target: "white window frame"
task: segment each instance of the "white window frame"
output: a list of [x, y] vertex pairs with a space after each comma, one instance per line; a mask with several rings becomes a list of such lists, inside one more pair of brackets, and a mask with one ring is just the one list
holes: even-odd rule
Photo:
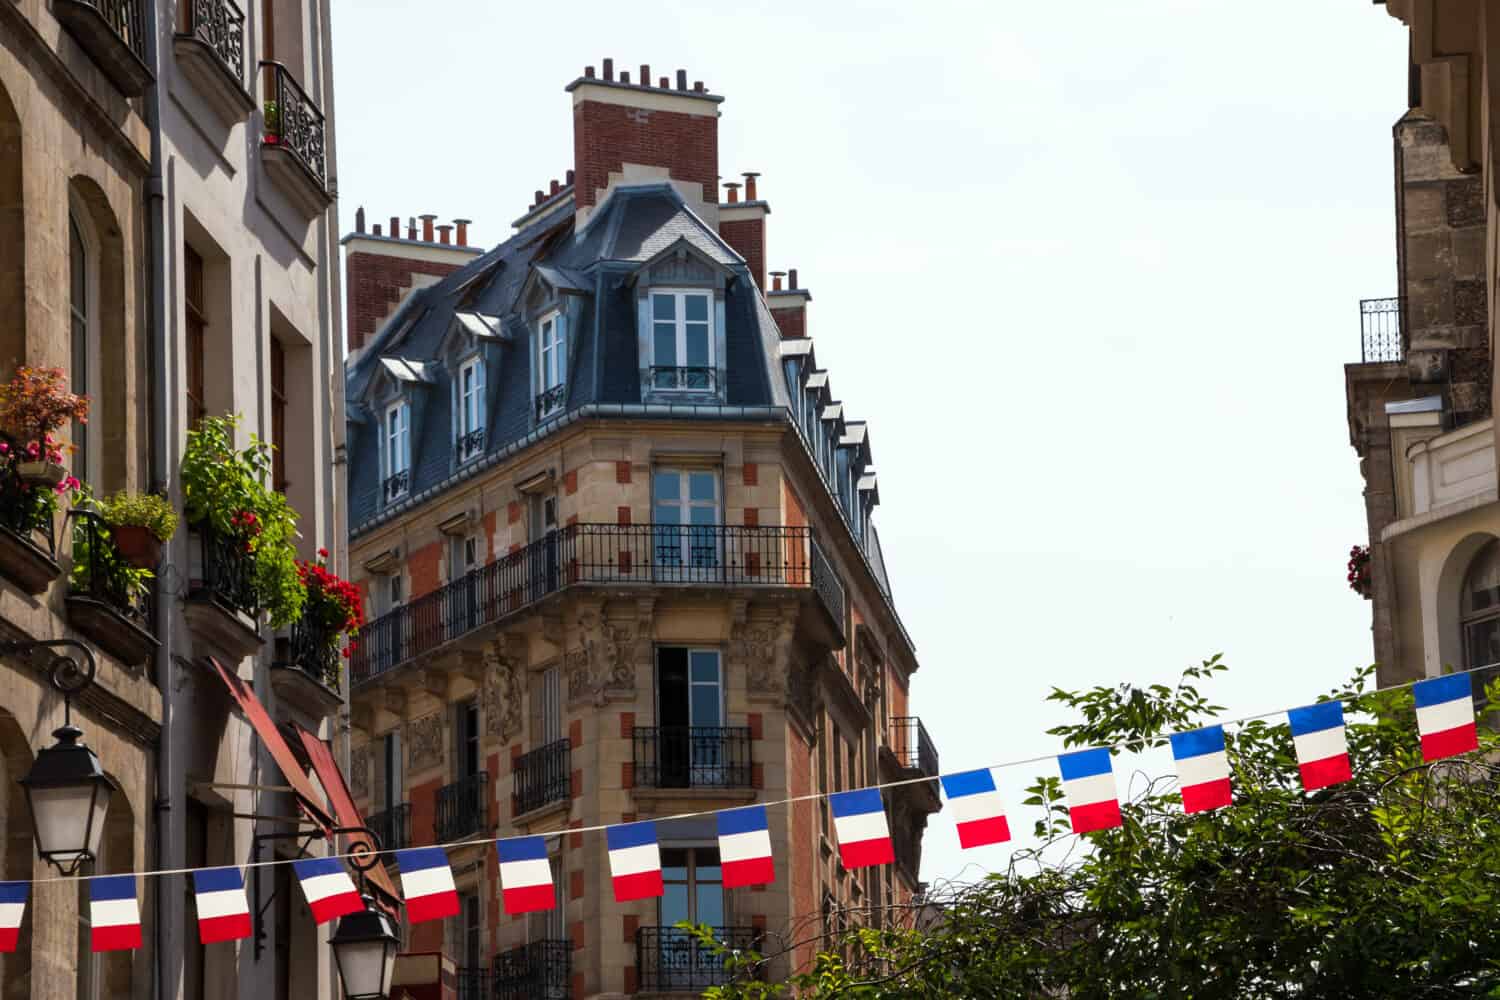
[[[482, 358], [476, 356], [465, 361], [460, 365], [455, 385], [457, 392], [459, 439], [463, 440], [472, 433], [485, 431], [485, 371]], [[458, 457], [460, 464], [469, 461], [483, 452], [483, 441], [476, 445], [469, 444], [461, 447]], [[472, 377], [472, 385], [465, 382]]]
[[[653, 288], [648, 293], [647, 314], [651, 327], [648, 335], [651, 352], [651, 367], [673, 367], [680, 370], [690, 367], [687, 363], [687, 333], [686, 300], [690, 297], [703, 298], [706, 304], [704, 321], [707, 359], [702, 368], [716, 370], [715, 299], [713, 289]], [[674, 315], [671, 321], [675, 327], [674, 347], [675, 357], [671, 366], [664, 365], [656, 355], [656, 328], [655, 301], [658, 296], [671, 297], [674, 301]], [[650, 388], [655, 391], [714, 391], [717, 385], [716, 377], [706, 385], [694, 385], [691, 379], [684, 377], [680, 379], [674, 375], [669, 383], [663, 383], [653, 376]]]
[[[718, 528], [723, 522], [724, 486], [722, 470], [716, 467], [682, 467], [663, 465], [652, 468], [651, 521], [656, 526], [652, 544], [652, 560], [657, 569], [689, 579], [699, 575], [712, 575], [719, 571], [724, 558], [721, 533]], [[711, 501], [691, 499], [691, 477], [698, 474], [709, 474], [714, 484], [714, 496]], [[677, 500], [662, 499], [656, 492], [656, 482], [659, 475], [674, 475], [678, 477], [680, 489]], [[696, 525], [701, 530], [695, 534], [691, 511], [710, 508], [715, 514], [709, 525]], [[663, 506], [676, 508], [679, 519], [675, 524], [657, 521], [657, 509]], [[661, 559], [663, 549], [672, 547], [671, 538], [676, 535], [677, 561]], [[702, 544], [703, 528], [707, 528], [708, 545]]]
[[[82, 384], [70, 384], [70, 391], [88, 396], [93, 401], [96, 418], [100, 397], [102, 356], [101, 347], [100, 282], [101, 260], [100, 241], [87, 207], [69, 190], [69, 210], [70, 240], [72, 229], [76, 228], [82, 245], [85, 267], [83, 320], [85, 332], [85, 370]], [[84, 462], [74, 467], [75, 475], [86, 482], [99, 486], [102, 463], [101, 434], [89, 434], [90, 426], [71, 423], [69, 427], [69, 444], [75, 431], [82, 433], [84, 445]], [[69, 353], [71, 358], [73, 310], [70, 245], [69, 251], [68, 309]]]
[[[537, 398], [540, 399], [550, 391], [567, 385], [568, 348], [566, 332], [560, 311], [555, 310], [546, 314], [539, 320], [537, 328]], [[564, 400], [560, 398], [545, 410], [537, 412], [540, 419], [549, 416], [563, 409]]]
[[[406, 495], [410, 489], [409, 474], [411, 470], [410, 429], [411, 414], [409, 402], [404, 399], [398, 399], [387, 405], [382, 422], [382, 453], [384, 468], [382, 483], [382, 493], [387, 501]], [[385, 495], [385, 481], [403, 471], [408, 472], [408, 483], [401, 491], [393, 495]], [[393, 423], [393, 417], [400, 416], [398, 429]]]

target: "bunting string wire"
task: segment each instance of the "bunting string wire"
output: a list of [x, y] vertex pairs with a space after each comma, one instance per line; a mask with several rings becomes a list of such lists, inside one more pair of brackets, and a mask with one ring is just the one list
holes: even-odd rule
[[[876, 791], [922, 784], [939, 784], [941, 780], [977, 770], [1000, 770], [1058, 761], [1068, 751], [1059, 751], [965, 769], [862, 786], [854, 791]], [[1089, 751], [1118, 751], [1137, 752], [1168, 743], [1168, 735], [1090, 747]], [[512, 837], [473, 837], [444, 843], [413, 846], [430, 849], [448, 850], [496, 844]], [[548, 838], [599, 833], [621, 824], [604, 823], [535, 833], [528, 836]], [[1252, 722], [1285, 715], [1293, 709], [1283, 708], [1207, 723], [1219, 727], [1239, 727]], [[817, 792], [755, 803], [767, 809], [830, 798], [840, 792]], [[204, 869], [199, 867], [160, 869], [130, 873], [110, 873], [111, 877], [149, 878], [191, 874]], [[652, 817], [648, 821], [659, 825], [684, 820], [705, 818], [732, 810], [710, 809]], [[319, 860], [368, 859], [373, 852], [386, 859], [398, 853], [398, 849], [383, 848], [378, 852], [362, 849], [318, 856]], [[1433, 678], [1420, 679], [1367, 691], [1349, 692], [1340, 699], [1344, 701], [1377, 693], [1384, 694], [1410, 689]], [[300, 859], [278, 858], [255, 862], [239, 862], [215, 867], [232, 867], [245, 870], [291, 864]], [[11, 883], [36, 885], [63, 882], [78, 883], [80, 876], [54, 876], [45, 878], [4, 880]], [[1471, 668], [1442, 676], [1453, 677], [1473, 675], [1487, 668]], [[309, 835], [316, 836], [319, 831], [308, 830]], [[346, 834], [352, 841], [360, 838]]]

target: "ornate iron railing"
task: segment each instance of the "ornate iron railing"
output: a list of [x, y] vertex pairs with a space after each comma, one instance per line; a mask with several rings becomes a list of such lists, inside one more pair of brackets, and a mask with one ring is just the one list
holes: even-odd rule
[[191, 575], [189, 598], [210, 600], [230, 610], [240, 611], [252, 617], [259, 611], [253, 576], [253, 564], [243, 541], [220, 534], [206, 521], [191, 528], [191, 543], [197, 546], [196, 572]]
[[276, 665], [285, 668], [298, 669], [320, 684], [336, 692], [340, 690], [341, 672], [341, 651], [336, 636], [331, 636], [321, 628], [302, 621], [292, 623], [285, 640], [278, 640], [278, 657]]
[[717, 368], [705, 366], [651, 366], [649, 373], [649, 386], [655, 390], [712, 392], [717, 390]]
[[[728, 982], [729, 976], [722, 959], [687, 931], [667, 926], [646, 926], [638, 928], [636, 937], [638, 982], [641, 991], [671, 992], [676, 991], [697, 991]], [[712, 931], [716, 940], [734, 950], [754, 949], [759, 934], [753, 927], [713, 927]]]
[[368, 623], [358, 633], [351, 664], [353, 682], [360, 684], [426, 651], [518, 612], [567, 587], [582, 585], [675, 585], [813, 588], [843, 635], [844, 589], [815, 544], [808, 527], [708, 525], [625, 525], [589, 523], [573, 525], [550, 534]]
[[515, 814], [520, 815], [554, 802], [567, 800], [571, 793], [571, 741], [565, 737], [516, 758], [513, 767], [513, 805]]
[[538, 940], [496, 955], [493, 964], [493, 1000], [571, 1000], [571, 962], [572, 942], [567, 940]]
[[560, 412], [564, 407], [566, 400], [566, 384], [547, 389], [536, 397], [536, 418], [539, 422]]
[[319, 186], [326, 189], [325, 142], [324, 116], [317, 106], [300, 86], [287, 68], [279, 62], [261, 62], [265, 74], [264, 99], [267, 103], [264, 142], [288, 150], [316, 181]]
[[464, 462], [478, 454], [482, 451], [485, 441], [485, 431], [483, 427], [462, 435], [457, 439], [456, 446], [457, 458], [460, 463]]
[[634, 776], [636, 786], [655, 788], [716, 787], [727, 788], [749, 787], [752, 783], [750, 728], [745, 727], [635, 727], [634, 732]]
[[93, 8], [110, 28], [142, 63], [146, 63], [146, 36], [144, 16], [145, 0], [80, 0], [85, 6]]
[[455, 978], [456, 1000], [491, 1000], [495, 995], [494, 974], [490, 968], [465, 966], [455, 969]]
[[152, 624], [152, 586], [148, 583], [143, 586], [132, 584], [132, 568], [120, 554], [107, 523], [98, 513], [74, 508], [69, 515], [73, 522], [72, 544], [73, 566], [69, 578], [71, 595], [90, 598], [103, 604], [140, 627], [149, 631]]
[[1361, 333], [1361, 351], [1363, 363], [1401, 362], [1404, 358], [1404, 345], [1402, 328], [1405, 299], [1396, 298], [1365, 299], [1360, 301]]
[[384, 500], [388, 503], [406, 494], [409, 490], [410, 470], [402, 470], [386, 478], [383, 483]]
[[244, 37], [245, 15], [232, 0], [191, 0], [181, 5], [180, 35], [196, 39], [213, 51], [224, 68], [241, 88], [245, 85], [244, 54]]
[[435, 840], [440, 843], [454, 841], [486, 829], [488, 825], [489, 774], [484, 770], [439, 788], [435, 798]]
[[409, 803], [402, 803], [383, 810], [368, 817], [366, 824], [377, 836], [383, 850], [400, 850], [412, 845], [410, 829], [411, 808]]
[[919, 717], [893, 717], [890, 721], [890, 748], [900, 767], [917, 770], [927, 777], [936, 777], [939, 773], [939, 759], [937, 750]]
[[[14, 465], [0, 470], [0, 525], [35, 546], [39, 536], [45, 543], [45, 550], [49, 556], [56, 556], [56, 544], [53, 518], [44, 505], [44, 496], [38, 491], [50, 489], [44, 485], [32, 485], [21, 479]], [[9, 447], [14, 448], [14, 443], [6, 441]]]

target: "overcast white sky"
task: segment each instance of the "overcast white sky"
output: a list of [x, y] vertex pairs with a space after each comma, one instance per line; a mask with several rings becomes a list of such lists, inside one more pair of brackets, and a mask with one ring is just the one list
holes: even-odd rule
[[[772, 269], [797, 268], [813, 295], [808, 326], [847, 415], [868, 420], [881, 489], [880, 526], [897, 602], [922, 659], [912, 695], [949, 771], [1052, 752], [1059, 711], [1043, 700], [1051, 685], [1172, 681], [1181, 666], [1221, 651], [1234, 669], [1214, 690], [1233, 715], [1304, 704], [1371, 658], [1368, 607], [1343, 582], [1348, 547], [1365, 539], [1360, 475], [1347, 439], [1341, 364], [1359, 358], [1357, 299], [1395, 294], [1391, 126], [1405, 108], [1405, 30], [1366, 0], [1280, 0], [1234, 4], [1152, 0], [1135, 3], [796, 2], [495, 4], [492, 0], [333, 0], [340, 209], [345, 232], [362, 204], [373, 221], [428, 212], [475, 219], [471, 239], [492, 246], [572, 156], [568, 81], [609, 55], [619, 68], [685, 69], [722, 96], [721, 173], [761, 170]], [[938, 814], [928, 828], [922, 874], [933, 879], [1004, 862], [1001, 848], [960, 853], [950, 820]], [[1031, 826], [1018, 789], [1047, 767], [1002, 772], [1015, 829]]]

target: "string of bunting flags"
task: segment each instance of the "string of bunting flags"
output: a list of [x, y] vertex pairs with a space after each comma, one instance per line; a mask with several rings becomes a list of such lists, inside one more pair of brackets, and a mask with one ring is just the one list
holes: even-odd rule
[[[768, 803], [500, 839], [483, 839], [381, 852], [396, 858], [408, 921], [414, 924], [458, 915], [460, 904], [447, 850], [494, 843], [503, 908], [511, 916], [554, 908], [556, 899], [547, 852], [547, 837], [604, 832], [615, 900], [621, 903], [664, 895], [659, 826], [677, 820], [715, 816], [724, 888], [771, 884], [776, 872], [766, 808], [826, 797], [822, 792]], [[914, 778], [828, 794], [840, 859], [847, 870], [892, 863], [895, 855], [882, 793], [887, 788], [937, 781], [954, 816], [960, 847], [967, 849], [1007, 842], [1011, 835], [995, 771], [1052, 760], [1044, 755], [933, 777]], [[139, 949], [143, 940], [136, 879], [183, 874], [192, 876], [201, 942], [206, 944], [244, 939], [252, 934], [251, 912], [242, 869], [288, 863], [281, 859], [236, 866], [87, 876], [92, 951]], [[1428, 763], [1472, 751], [1479, 747], [1470, 670], [1385, 689], [1412, 688], [1421, 753]], [[1332, 700], [1289, 710], [1263, 713], [1228, 721], [1229, 726], [1286, 714], [1304, 790], [1310, 792], [1352, 779], [1352, 769], [1346, 740], [1343, 702]], [[1073, 831], [1080, 834], [1120, 827], [1122, 819], [1111, 754], [1125, 746], [1105, 746], [1055, 755]], [[1224, 722], [1169, 736], [1185, 814], [1223, 808], [1233, 804]], [[290, 860], [315, 922], [320, 925], [365, 906], [345, 863], [354, 853]], [[0, 952], [15, 951], [31, 884], [73, 879], [50, 878], [27, 881], [0, 881]]]

